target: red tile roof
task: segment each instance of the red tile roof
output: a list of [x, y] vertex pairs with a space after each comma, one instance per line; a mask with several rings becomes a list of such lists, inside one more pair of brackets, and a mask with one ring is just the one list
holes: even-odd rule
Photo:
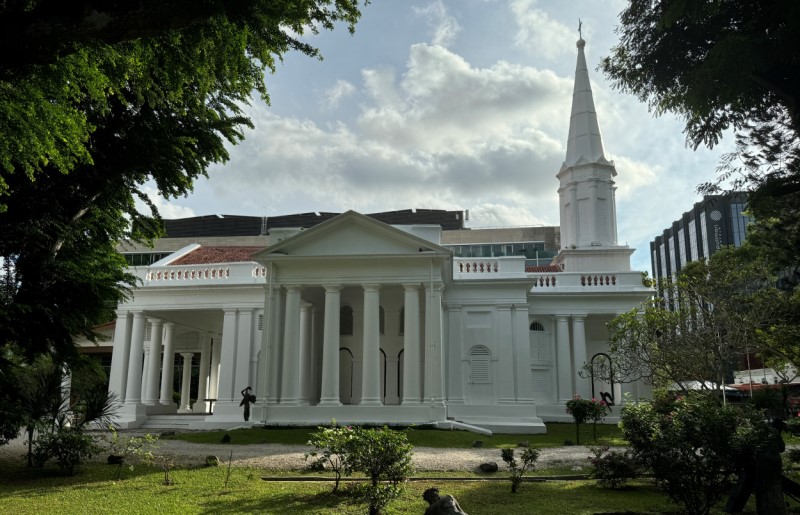
[[218, 247], [204, 246], [193, 251], [168, 264], [171, 265], [189, 265], [208, 264], [253, 261], [252, 255], [266, 247], [259, 246], [234, 246]]
[[562, 271], [560, 267], [556, 265], [548, 265], [544, 266], [526, 266], [525, 269], [526, 273], [558, 273]]

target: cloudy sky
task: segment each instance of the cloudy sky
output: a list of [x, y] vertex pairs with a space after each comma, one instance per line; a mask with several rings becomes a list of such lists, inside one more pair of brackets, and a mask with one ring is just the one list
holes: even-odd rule
[[617, 41], [614, 31], [623, 0], [371, 0], [353, 37], [344, 29], [305, 38], [322, 50], [324, 61], [290, 54], [267, 79], [271, 106], [255, 98], [247, 111], [256, 126], [241, 144], [231, 148], [231, 161], [210, 170], [210, 179], [199, 181], [192, 196], [158, 202], [165, 218], [213, 214], [278, 215], [302, 212], [356, 210], [364, 213], [408, 208], [469, 209], [469, 227], [559, 225], [556, 174], [565, 155], [575, 65], [578, 18], [582, 19], [586, 53], [606, 155], [617, 164], [618, 241], [638, 249], [632, 258], [635, 269], [650, 270], [648, 243], [700, 197], [695, 192], [696, 185], [713, 177], [721, 149], [692, 151], [686, 147], [681, 123], [672, 116], [653, 117], [636, 98], [614, 91], [595, 67]]

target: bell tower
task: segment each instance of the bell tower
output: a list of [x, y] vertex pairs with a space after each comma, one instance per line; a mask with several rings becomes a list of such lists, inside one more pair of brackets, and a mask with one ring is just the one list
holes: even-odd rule
[[630, 271], [630, 259], [633, 249], [618, 245], [614, 178], [617, 174], [614, 162], [606, 159], [598, 122], [584, 52], [585, 42], [581, 37], [577, 42], [578, 51], [566, 156], [557, 177], [559, 181], [561, 248], [556, 261], [566, 271]]

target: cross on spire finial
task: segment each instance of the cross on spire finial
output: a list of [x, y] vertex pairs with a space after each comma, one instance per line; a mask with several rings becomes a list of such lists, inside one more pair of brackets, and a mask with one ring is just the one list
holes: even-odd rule
[[579, 19], [579, 24], [578, 28], [579, 34], [579, 39], [582, 39], [582, 22], [580, 18]]

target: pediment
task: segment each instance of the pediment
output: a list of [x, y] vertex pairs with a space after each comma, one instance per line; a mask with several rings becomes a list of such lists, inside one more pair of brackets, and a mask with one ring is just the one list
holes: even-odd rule
[[283, 256], [304, 257], [348, 256], [393, 256], [429, 254], [449, 255], [449, 251], [438, 245], [409, 233], [353, 211], [349, 211], [269, 247], [255, 254], [254, 258], [261, 261]]

